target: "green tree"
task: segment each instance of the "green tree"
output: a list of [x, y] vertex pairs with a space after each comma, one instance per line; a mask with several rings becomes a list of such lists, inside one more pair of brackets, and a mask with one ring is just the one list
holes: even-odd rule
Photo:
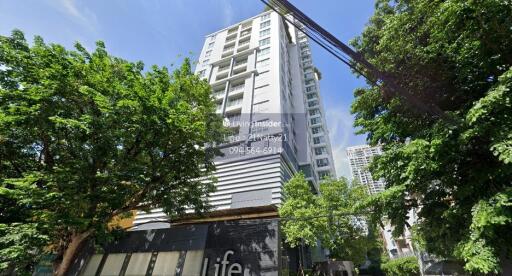
[[330, 250], [331, 257], [343, 260], [350, 260], [361, 265], [365, 260], [368, 251], [375, 246], [375, 240], [369, 239], [362, 223], [362, 216], [355, 215], [359, 202], [365, 198], [366, 194], [363, 186], [357, 185], [350, 187], [346, 179], [342, 178], [337, 180], [327, 179], [320, 184], [320, 193], [316, 195], [312, 193], [310, 185], [303, 174], [298, 174], [283, 186], [286, 200], [279, 210], [279, 214], [283, 219], [282, 228], [288, 242], [293, 248], [304, 243], [304, 245], [315, 246], [319, 240], [322, 246]]
[[466, 269], [475, 272], [487, 273], [498, 272], [503, 261], [511, 256], [512, 242], [508, 233], [512, 226], [512, 22], [512, 3], [507, 0], [485, 0], [475, 1], [457, 0], [437, 1], [425, 0], [395, 1], [379, 0], [376, 5], [376, 11], [362, 35], [352, 42], [356, 49], [405, 90], [428, 107], [438, 106], [449, 120], [417, 112], [399, 96], [388, 89], [386, 83], [378, 87], [371, 84], [366, 88], [356, 90], [352, 110], [356, 117], [355, 126], [360, 128], [360, 133], [366, 133], [370, 144], [384, 143], [384, 154], [372, 163], [371, 170], [375, 177], [386, 179], [388, 191], [373, 198], [369, 203], [378, 216], [386, 215], [396, 227], [395, 234], [400, 234], [406, 224], [407, 212], [410, 208], [419, 207], [417, 233], [429, 252], [442, 256], [460, 258], [466, 262]]
[[420, 270], [417, 258], [415, 257], [403, 257], [395, 259], [388, 260], [381, 265], [382, 270], [384, 271], [387, 276], [413, 276], [420, 275]]
[[102, 42], [98, 42], [96, 50], [90, 54], [77, 42], [75, 52], [56, 44], [45, 44], [42, 38], [36, 36], [31, 47], [21, 31], [14, 31], [11, 37], [0, 37], [0, 271], [13, 265], [20, 271], [30, 266], [42, 252], [48, 251], [56, 254], [55, 275], [65, 275], [76, 254], [87, 241], [96, 238], [107, 238], [112, 230], [107, 224], [117, 217], [130, 215], [136, 209], [148, 210], [160, 206], [171, 219], [184, 213], [187, 207], [199, 213], [209, 209], [204, 196], [213, 191], [213, 182], [199, 181], [210, 177], [214, 167], [213, 158], [219, 152], [209, 145], [220, 142], [224, 132], [221, 119], [214, 115], [215, 108], [208, 83], [192, 74], [189, 60], [171, 74], [167, 68], [154, 66], [148, 71], [143, 71], [143, 63], [134, 63], [109, 55]]

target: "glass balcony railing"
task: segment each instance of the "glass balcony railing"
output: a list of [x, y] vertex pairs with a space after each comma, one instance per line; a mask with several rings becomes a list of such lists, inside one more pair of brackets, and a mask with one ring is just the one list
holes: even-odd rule
[[243, 91], [245, 87], [245, 85], [239, 85], [231, 87], [230, 91], [231, 93], [236, 92]]
[[247, 41], [239, 42], [238, 48], [239, 47], [244, 47], [249, 45], [250, 41], [248, 39]]
[[235, 47], [233, 46], [225, 48], [224, 49], [223, 51], [226, 52], [234, 50]]
[[247, 64], [247, 60], [241, 60], [243, 61], [239, 61], [235, 62], [234, 66], [236, 67], [245, 65]]
[[236, 99], [235, 99], [228, 101], [227, 106], [228, 107], [236, 106], [242, 104], [243, 100], [243, 98], [238, 98]]
[[228, 66], [220, 67], [218, 68], [218, 72], [222, 72], [225, 71], [229, 69], [229, 64]]

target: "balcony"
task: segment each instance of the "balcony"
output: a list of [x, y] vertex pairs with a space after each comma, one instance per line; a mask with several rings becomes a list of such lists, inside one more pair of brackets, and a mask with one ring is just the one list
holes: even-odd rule
[[233, 36], [228, 36], [225, 41], [225, 44], [228, 44], [234, 41], [235, 41], [237, 36], [235, 35], [231, 35]]
[[242, 32], [244, 31], [252, 28], [252, 21], [250, 22], [244, 23], [242, 26]]
[[250, 42], [250, 40], [245, 40], [247, 41], [239, 42], [237, 52], [240, 52], [249, 48]]
[[233, 46], [229, 46], [231, 47], [227, 47], [223, 49], [224, 54], [225, 53], [228, 52], [233, 51], [235, 47]]
[[245, 89], [245, 84], [241, 84], [239, 85], [233, 86], [229, 91], [229, 96], [231, 96], [241, 93], [243, 93]]
[[234, 27], [236, 28], [233, 28], [229, 30], [228, 31], [227, 35], [230, 36], [228, 35], [236, 34], [238, 31], [238, 27]]
[[243, 100], [243, 97], [235, 97], [237, 98], [232, 98], [228, 99], [227, 105], [226, 106], [226, 110], [230, 112], [234, 111], [235, 110], [241, 109], [242, 104]]
[[318, 107], [319, 105], [318, 101], [317, 100], [313, 100], [313, 101], [308, 102], [308, 106], [309, 108]]
[[240, 38], [244, 38], [250, 36], [251, 32], [250, 30], [246, 30], [241, 33]]
[[238, 127], [240, 126], [241, 118], [241, 114], [239, 113], [235, 113], [226, 117], [226, 118], [229, 122], [229, 126], [232, 127]]
[[236, 47], [232, 46], [228, 46], [230, 47], [225, 47], [223, 51], [223, 55], [222, 53], [221, 58], [224, 58], [229, 56], [233, 54], [234, 54], [234, 48]]
[[229, 69], [230, 68], [229, 64], [227, 65], [225, 65], [221, 67], [218, 67], [218, 71], [216, 72], [220, 73], [225, 71]]
[[218, 81], [224, 79], [228, 77], [228, 71], [224, 71], [226, 72], [220, 73], [217, 75], [215, 80]]
[[224, 90], [220, 91], [214, 91], [212, 94], [213, 97], [217, 99], [223, 98], [225, 94]]
[[240, 60], [236, 60], [234, 64], [235, 69], [236, 67], [240, 67], [246, 65], [247, 63], [247, 57], [246, 59]]

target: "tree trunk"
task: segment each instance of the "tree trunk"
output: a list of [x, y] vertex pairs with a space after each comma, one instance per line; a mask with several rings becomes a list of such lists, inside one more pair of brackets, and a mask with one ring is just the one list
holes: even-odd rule
[[86, 243], [88, 239], [94, 231], [90, 230], [85, 232], [72, 234], [69, 242], [63, 253], [61, 262], [55, 264], [54, 269], [54, 276], [65, 276], [68, 272], [72, 265], [77, 255]]

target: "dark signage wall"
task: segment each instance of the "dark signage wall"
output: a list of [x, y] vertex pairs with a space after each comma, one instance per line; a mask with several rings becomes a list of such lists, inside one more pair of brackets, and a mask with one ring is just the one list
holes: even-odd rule
[[104, 254], [89, 254], [81, 260], [77, 260], [76, 275], [165, 275], [188, 276], [278, 275], [280, 259], [278, 221], [273, 219], [267, 220], [251, 220], [209, 223], [128, 232], [124, 238], [105, 247]]

